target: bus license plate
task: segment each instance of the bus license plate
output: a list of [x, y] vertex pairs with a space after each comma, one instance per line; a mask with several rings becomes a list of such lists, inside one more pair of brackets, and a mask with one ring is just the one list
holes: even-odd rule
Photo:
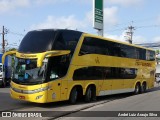
[[19, 99], [25, 99], [25, 96], [19, 96]]

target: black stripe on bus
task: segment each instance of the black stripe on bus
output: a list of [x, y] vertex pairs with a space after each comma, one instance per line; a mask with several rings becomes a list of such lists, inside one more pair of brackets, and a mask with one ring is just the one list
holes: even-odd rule
[[137, 76], [137, 69], [135, 68], [128, 68], [112, 67], [107, 67], [93, 66], [89, 66], [91, 67], [86, 67], [80, 68], [75, 70], [73, 76], [73, 80], [95, 80], [110, 79], [135, 79]]

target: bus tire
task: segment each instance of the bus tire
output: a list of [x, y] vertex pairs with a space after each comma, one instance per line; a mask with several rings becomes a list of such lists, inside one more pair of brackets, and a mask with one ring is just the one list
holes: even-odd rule
[[85, 102], [90, 102], [92, 98], [92, 92], [93, 92], [90, 86], [89, 86], [86, 91], [85, 98]]
[[135, 95], [140, 93], [141, 89], [140, 84], [138, 82], [135, 87], [134, 93]]
[[145, 93], [147, 89], [147, 85], [146, 82], [144, 82], [141, 87], [141, 93]]
[[75, 104], [77, 100], [78, 94], [77, 88], [75, 86], [71, 91], [69, 100], [70, 104]]
[[92, 96], [91, 100], [94, 101], [98, 100], [96, 98], [96, 87], [94, 86], [92, 86]]

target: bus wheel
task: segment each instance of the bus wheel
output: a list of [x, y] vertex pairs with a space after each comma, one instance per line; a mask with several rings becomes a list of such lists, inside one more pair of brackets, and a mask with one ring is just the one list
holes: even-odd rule
[[88, 87], [85, 95], [85, 102], [90, 102], [92, 97], [92, 91], [91, 87]]
[[147, 86], [145, 82], [142, 84], [141, 90], [143, 90], [140, 92], [145, 93], [147, 89]]
[[77, 100], [78, 94], [77, 89], [78, 88], [74, 87], [71, 92], [70, 95], [70, 96], [69, 100], [70, 104], [75, 104]]
[[140, 84], [138, 82], [135, 87], [134, 94], [139, 94], [141, 90]]

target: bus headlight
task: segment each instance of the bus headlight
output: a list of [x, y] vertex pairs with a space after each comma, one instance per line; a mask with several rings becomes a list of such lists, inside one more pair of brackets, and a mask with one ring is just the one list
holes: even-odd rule
[[50, 87], [49, 86], [45, 87], [32, 90], [23, 90], [15, 88], [11, 85], [11, 89], [14, 91], [19, 93], [30, 94], [38, 93], [49, 89]]
[[23, 90], [23, 93], [30, 94], [32, 94], [44, 91], [49, 89], [48, 85], [47, 87], [40, 88], [33, 90]]

